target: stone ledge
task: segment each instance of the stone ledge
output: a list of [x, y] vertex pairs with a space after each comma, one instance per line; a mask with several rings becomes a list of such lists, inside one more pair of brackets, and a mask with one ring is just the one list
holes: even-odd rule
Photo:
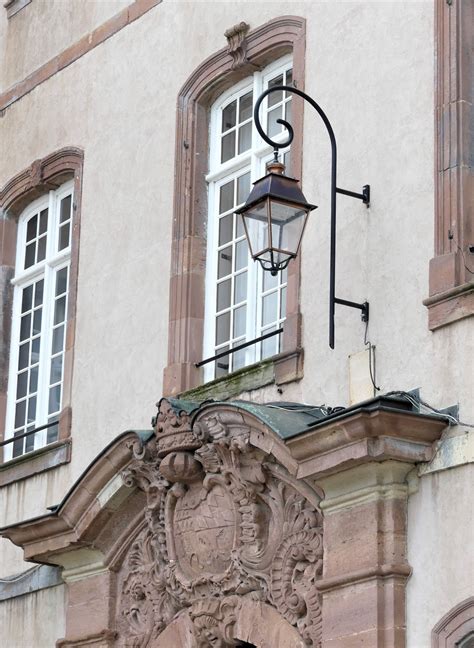
[[432, 331], [457, 321], [474, 315], [474, 282], [470, 282], [459, 285], [433, 295], [423, 300], [423, 304], [428, 308], [429, 324], [429, 329]]
[[4, 463], [0, 465], [0, 487], [25, 479], [69, 462], [71, 453], [71, 439], [65, 439], [50, 444], [30, 453], [25, 454]]
[[238, 370], [230, 374], [179, 394], [180, 399], [202, 402], [209, 399], [225, 401], [244, 392], [252, 391], [273, 383], [278, 385], [300, 379], [302, 375], [302, 367], [303, 349], [298, 349], [291, 351], [283, 352], [274, 356]]
[[61, 569], [50, 565], [37, 565], [22, 573], [8, 578], [0, 578], [0, 602], [28, 594], [51, 587], [62, 584]]

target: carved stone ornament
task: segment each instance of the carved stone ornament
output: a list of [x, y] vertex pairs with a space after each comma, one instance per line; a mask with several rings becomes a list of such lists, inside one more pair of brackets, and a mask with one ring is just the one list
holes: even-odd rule
[[247, 63], [247, 41], [246, 36], [250, 26], [246, 22], [241, 22], [226, 30], [225, 34], [224, 34], [228, 42], [228, 50], [233, 60], [232, 69], [238, 69]]
[[317, 506], [318, 498], [307, 486], [299, 484], [273, 457], [250, 445], [250, 429], [239, 412], [215, 407], [202, 412], [193, 426], [186, 412], [176, 412], [168, 401], [161, 400], [154, 437], [143, 447], [138, 441], [134, 446], [134, 459], [123, 475], [126, 485], [136, 486], [146, 494], [145, 524], [130, 547], [120, 572], [117, 625], [119, 632], [118, 644], [139, 648], [161, 646], [157, 637], [171, 622], [185, 614], [193, 628], [195, 644], [200, 648], [230, 648], [239, 644], [233, 630], [243, 601], [269, 604], [299, 633], [302, 645], [317, 648], [321, 639], [321, 610], [317, 582], [322, 570], [322, 516]]

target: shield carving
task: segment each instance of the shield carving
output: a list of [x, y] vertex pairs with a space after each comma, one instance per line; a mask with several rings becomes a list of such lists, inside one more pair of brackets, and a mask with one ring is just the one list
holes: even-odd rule
[[201, 576], [222, 574], [227, 568], [231, 560], [231, 551], [234, 546], [236, 537], [236, 516], [234, 507], [231, 497], [223, 485], [214, 482], [208, 490], [198, 483], [193, 484], [185, 494], [177, 500], [173, 517], [173, 530], [176, 558], [182, 570], [188, 577], [193, 578]]

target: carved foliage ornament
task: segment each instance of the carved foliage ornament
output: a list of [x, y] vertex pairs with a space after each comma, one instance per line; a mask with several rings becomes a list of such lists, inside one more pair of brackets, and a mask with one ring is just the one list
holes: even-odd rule
[[130, 548], [122, 569], [120, 605], [117, 622], [120, 633], [119, 643], [137, 648], [151, 645], [170, 622], [181, 614], [187, 614], [192, 621], [198, 648], [225, 648], [238, 645], [233, 630], [241, 601], [246, 598], [271, 604], [298, 631], [308, 647], [319, 647], [321, 635], [321, 611], [317, 582], [322, 570], [322, 520], [320, 510], [304, 496], [297, 482], [269, 456], [249, 444], [250, 430], [238, 412], [207, 410], [192, 427], [188, 414], [176, 412], [168, 401], [162, 400], [159, 407], [155, 437], [143, 447], [138, 443], [134, 446], [135, 459], [123, 475], [126, 485], [137, 485], [147, 496], [146, 525]]

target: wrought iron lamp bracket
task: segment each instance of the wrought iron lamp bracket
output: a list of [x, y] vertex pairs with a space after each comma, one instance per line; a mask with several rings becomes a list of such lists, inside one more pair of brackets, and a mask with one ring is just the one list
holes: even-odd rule
[[279, 118], [276, 122], [282, 124], [288, 132], [288, 137], [283, 141], [274, 141], [266, 134], [262, 127], [259, 116], [259, 110], [262, 103], [267, 96], [274, 92], [288, 92], [300, 96], [314, 108], [321, 118], [327, 130], [330, 139], [332, 155], [331, 170], [331, 211], [330, 244], [330, 275], [329, 298], [329, 347], [334, 350], [335, 342], [335, 305], [337, 304], [361, 310], [361, 320], [368, 323], [369, 317], [369, 302], [359, 303], [337, 298], [335, 294], [336, 246], [336, 198], [338, 193], [361, 200], [368, 208], [370, 204], [370, 185], [364, 185], [361, 194], [337, 187], [337, 145], [333, 129], [326, 115], [317, 102], [304, 92], [292, 86], [279, 85], [270, 87], [262, 93], [255, 104], [254, 113], [254, 121], [258, 132], [264, 141], [273, 147], [276, 158], [279, 149], [290, 146], [294, 138], [294, 131], [292, 125], [285, 120]]

